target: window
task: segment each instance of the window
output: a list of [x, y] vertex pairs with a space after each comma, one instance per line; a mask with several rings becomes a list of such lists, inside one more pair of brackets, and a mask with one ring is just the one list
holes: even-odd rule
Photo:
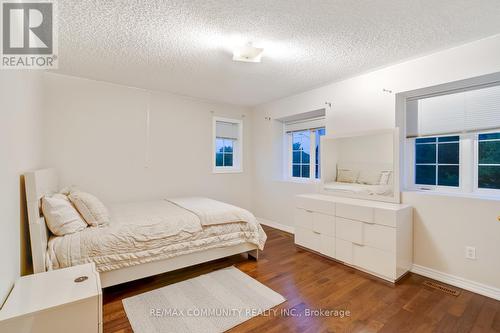
[[282, 174], [284, 179], [303, 180], [309, 181], [320, 178], [321, 161], [320, 154], [321, 136], [325, 136], [325, 125], [326, 109], [319, 109], [302, 113], [290, 115], [277, 120], [283, 124], [283, 145]]
[[291, 153], [291, 158], [290, 173], [292, 178], [311, 178], [320, 179], [320, 140], [321, 136], [325, 135], [325, 128], [317, 128], [315, 129], [310, 129], [290, 132], [289, 135], [291, 143], [290, 151]]
[[214, 117], [213, 124], [213, 130], [214, 136], [213, 140], [214, 146], [214, 173], [237, 172], [242, 172], [242, 124], [241, 120], [237, 120], [225, 118]]
[[311, 138], [310, 131], [308, 130], [306, 131], [300, 131], [292, 133], [292, 177], [306, 178], [310, 178], [310, 158]]
[[459, 140], [459, 136], [444, 136], [442, 137], [435, 137], [417, 138], [415, 141], [415, 185], [421, 185], [446, 186], [459, 187]]
[[446, 94], [438, 93], [437, 95], [408, 99], [406, 103], [406, 148], [405, 152], [406, 160], [406, 184], [408, 188], [441, 191], [495, 195], [500, 197], [500, 86], [487, 86]]
[[500, 189], [500, 132], [495, 133], [486, 133], [478, 135], [478, 151], [477, 174], [477, 187], [480, 189]]
[[235, 140], [233, 139], [227, 139], [216, 137], [216, 167], [233, 167], [233, 148]]

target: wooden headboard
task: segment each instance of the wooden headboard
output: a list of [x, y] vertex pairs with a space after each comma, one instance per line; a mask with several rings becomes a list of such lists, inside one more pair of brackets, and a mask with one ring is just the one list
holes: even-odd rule
[[48, 238], [50, 232], [45, 224], [45, 220], [41, 211], [41, 198], [45, 195], [49, 195], [58, 192], [58, 181], [56, 173], [54, 169], [43, 169], [24, 173], [27, 205], [29, 226], [30, 237], [33, 265], [34, 273], [37, 273], [46, 271], [46, 266], [45, 262], [47, 250]]

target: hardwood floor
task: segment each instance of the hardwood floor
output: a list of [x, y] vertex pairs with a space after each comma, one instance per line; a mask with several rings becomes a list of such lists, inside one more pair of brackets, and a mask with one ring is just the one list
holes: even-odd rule
[[[292, 235], [265, 226], [268, 237], [265, 250], [261, 253], [259, 261], [248, 260], [240, 255], [104, 289], [104, 332], [132, 332], [121, 302], [124, 298], [203, 274], [228, 266], [234, 265], [241, 270], [284, 296], [288, 300], [275, 309], [290, 309], [303, 316], [262, 316], [254, 318], [234, 328], [229, 332], [315, 332], [496, 332], [500, 332], [500, 302], [486, 297], [463, 290], [458, 297], [452, 296], [423, 285], [426, 278], [411, 273], [405, 277], [395, 286], [320, 256], [295, 247]], [[341, 317], [325, 317], [305, 316], [307, 309], [345, 310], [350, 312], [350, 316]]]

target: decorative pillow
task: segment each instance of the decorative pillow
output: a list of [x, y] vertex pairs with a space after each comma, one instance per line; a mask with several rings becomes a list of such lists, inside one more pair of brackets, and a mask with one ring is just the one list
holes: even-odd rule
[[57, 236], [62, 236], [83, 230], [88, 226], [75, 208], [67, 198], [67, 197], [61, 194], [56, 194], [50, 197], [42, 197], [42, 210], [47, 226], [52, 233]]
[[76, 191], [70, 193], [68, 197], [75, 206], [79, 212], [83, 217], [87, 224], [93, 227], [104, 226], [108, 224], [110, 220], [108, 210], [100, 200], [94, 196], [88, 193], [80, 191]]
[[356, 171], [348, 169], [338, 169], [337, 176], [337, 182], [352, 183], [356, 182], [358, 175], [358, 174]]
[[380, 184], [380, 180], [382, 175], [380, 171], [374, 171], [364, 170], [360, 172], [360, 174], [357, 183], [361, 184], [372, 185], [378, 185]]
[[383, 171], [381, 172], [380, 183], [382, 185], [388, 185], [389, 183], [390, 178], [392, 173], [392, 171]]

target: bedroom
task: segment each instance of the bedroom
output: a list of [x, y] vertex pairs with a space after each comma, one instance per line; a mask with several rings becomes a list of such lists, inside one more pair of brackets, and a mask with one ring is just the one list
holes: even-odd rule
[[[88, 326], [106, 332], [128, 331], [147, 332], [144, 325], [157, 325], [159, 332], [190, 325], [204, 331], [283, 331], [306, 332], [339, 331], [500, 331], [500, 267], [497, 256], [500, 240], [498, 173], [492, 172], [485, 189], [481, 189], [480, 170], [495, 170], [495, 149], [491, 150], [484, 163], [477, 162], [481, 147], [496, 146], [495, 135], [500, 128], [500, 98], [495, 89], [500, 81], [500, 5], [495, 1], [439, 1], [304, 2], [262, 1], [249, 3], [197, 1], [160, 2], [93, 1], [45, 2], [55, 4], [53, 47], [57, 68], [1, 68], [0, 72], [1, 231], [0, 325], [25, 325], [23, 332], [44, 332], [43, 317], [33, 327], [27, 317], [39, 319], [41, 309], [21, 315], [6, 311], [25, 281], [43, 281], [39, 274], [58, 285], [56, 272], [72, 271], [76, 266], [33, 274], [36, 255], [48, 255], [47, 246], [33, 241], [36, 218], [29, 218], [28, 172], [50, 168], [55, 176], [52, 193], [72, 186], [97, 197], [111, 214], [111, 225], [118, 204], [161, 202], [162, 207], [180, 197], [205, 197], [250, 211], [268, 236], [263, 249], [217, 247], [190, 256], [152, 260], [151, 271], [139, 264], [134, 272], [95, 275], [102, 286], [94, 293], [103, 312]], [[271, 304], [262, 307], [245, 300], [235, 308], [253, 312], [244, 318], [230, 315], [152, 315], [131, 305], [148, 296], [147, 291], [175, 292], [166, 288], [217, 272], [232, 266], [252, 279], [254, 289], [270, 293]], [[365, 239], [378, 223], [375, 216], [382, 211], [407, 211], [411, 207], [412, 218], [397, 218], [394, 227], [403, 226], [406, 263], [396, 273], [380, 274], [381, 261], [369, 258], [364, 268], [342, 255], [341, 245], [360, 228]], [[336, 182], [359, 189], [372, 172], [389, 171], [390, 195], [331, 192], [324, 185]], [[327, 248], [315, 248], [320, 240], [308, 232], [306, 211], [324, 218]], [[467, 110], [473, 98], [490, 103], [477, 118]], [[69, 303], [52, 311], [56, 317], [80, 318]], [[69, 294], [48, 288], [45, 295], [60, 305]], [[447, 146], [457, 161], [440, 164], [439, 148]], [[188, 308], [222, 310], [201, 298]], [[436, 156], [420, 163], [415, 149], [434, 152]], [[453, 141], [416, 143], [417, 139], [458, 137]], [[373, 156], [357, 169], [355, 156]], [[452, 295], [425, 284], [430, 281], [451, 290]], [[384, 132], [386, 143], [376, 147], [374, 137]], [[155, 219], [158, 207], [140, 208]], [[224, 329], [211, 327], [217, 318], [224, 318]], [[440, 186], [440, 167], [445, 171], [447, 186]], [[343, 139], [349, 149], [338, 149]], [[367, 239], [356, 240], [350, 246], [357, 246]], [[241, 254], [251, 251], [257, 260]], [[314, 197], [305, 204], [303, 195]], [[330, 317], [318, 310], [332, 311]], [[43, 259], [41, 270], [49, 268]], [[2, 56], [9, 54], [3, 44]]]

